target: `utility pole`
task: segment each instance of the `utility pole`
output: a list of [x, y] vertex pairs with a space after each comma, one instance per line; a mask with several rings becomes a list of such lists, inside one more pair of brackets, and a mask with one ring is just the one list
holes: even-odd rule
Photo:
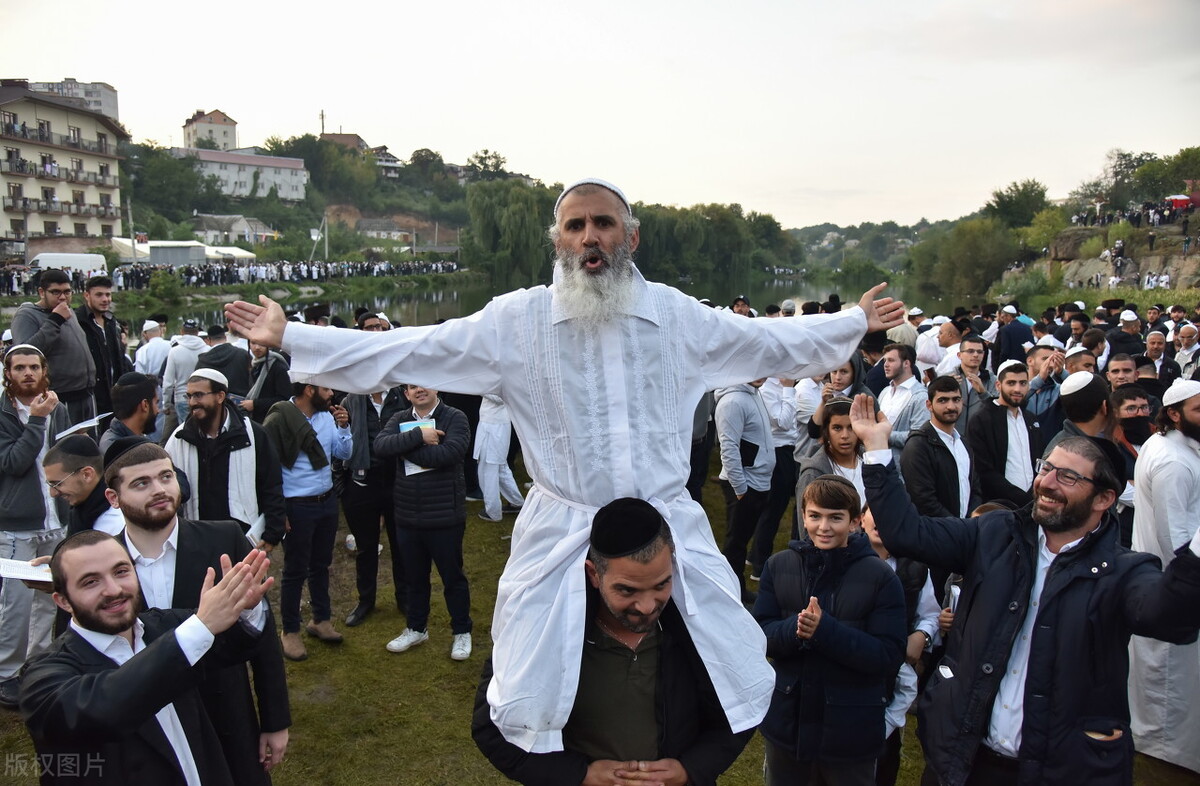
[[321, 135], [323, 136], [325, 132], [325, 125], [324, 127], [325, 115], [323, 108], [320, 112]]

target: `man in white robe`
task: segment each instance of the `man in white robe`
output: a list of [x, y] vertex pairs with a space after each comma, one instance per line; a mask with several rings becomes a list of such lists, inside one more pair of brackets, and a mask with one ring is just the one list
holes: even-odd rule
[[[1159, 416], [1171, 425], [1165, 432], [1152, 435], [1140, 451], [1135, 465], [1133, 550], [1155, 554], [1165, 567], [1174, 559], [1176, 550], [1189, 543], [1200, 524], [1200, 382], [1177, 379], [1163, 395], [1164, 410]], [[1182, 646], [1136, 636], [1130, 642], [1129, 695], [1132, 731], [1138, 751], [1200, 773], [1200, 714], [1194, 710], [1194, 701], [1200, 693], [1200, 642]]]
[[374, 334], [288, 324], [279, 305], [260, 297], [263, 307], [239, 302], [226, 308], [238, 330], [260, 343], [283, 346], [292, 356], [293, 376], [354, 393], [409, 382], [467, 394], [497, 394], [507, 403], [533, 484], [514, 529], [510, 557], [501, 577], [492, 627], [494, 675], [488, 693], [494, 722], [510, 742], [534, 754], [562, 750], [561, 732], [574, 704], [585, 620], [585, 559], [592, 516], [598, 508], [621, 496], [649, 500], [668, 520], [677, 546], [673, 594], [735, 733], [758, 725], [766, 713], [775, 681], [759, 626], [742, 606], [735, 577], [716, 544], [703, 510], [686, 492], [693, 413], [704, 392], [766, 376], [813, 377], [842, 365], [867, 331], [891, 329], [904, 318], [903, 303], [873, 299], [883, 285], [865, 293], [858, 306], [837, 314], [759, 321], [713, 310], [673, 288], [645, 281], [630, 259], [638, 243], [637, 222], [621, 190], [600, 180], [584, 180], [570, 186], [560, 196], [550, 234], [557, 254], [553, 284], [498, 296], [476, 314], [435, 326], [405, 328]]

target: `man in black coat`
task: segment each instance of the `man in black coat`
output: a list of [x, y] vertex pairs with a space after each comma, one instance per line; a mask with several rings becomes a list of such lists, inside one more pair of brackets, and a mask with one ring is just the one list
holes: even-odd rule
[[86, 337], [88, 347], [95, 366], [94, 394], [97, 414], [112, 413], [111, 388], [126, 370], [133, 370], [120, 337], [120, 331], [115, 318], [111, 312], [113, 281], [106, 276], [95, 276], [87, 280], [83, 296], [85, 301], [74, 312]]
[[[927, 405], [931, 418], [919, 429], [911, 433], [902, 451], [900, 462], [905, 484], [922, 515], [939, 516], [967, 515], [980, 501], [977, 476], [964, 441], [954, 427], [961, 414], [962, 400], [959, 382], [949, 375], [935, 379], [929, 386]], [[969, 491], [964, 498], [963, 490]]]
[[626, 770], [636, 771], [637, 777], [671, 783], [712, 786], [740, 754], [754, 732], [732, 733], [704, 665], [700, 660], [672, 596], [674, 544], [667, 523], [654, 507], [642, 500], [622, 498], [603, 507], [594, 515], [587, 562], [587, 621], [581, 655], [579, 686], [569, 721], [563, 730], [563, 751], [531, 754], [506, 741], [491, 719], [486, 693], [493, 673], [490, 658], [485, 665], [476, 698], [472, 731], [477, 747], [502, 774], [527, 786], [573, 786], [586, 783], [618, 783]]
[[270, 563], [260, 551], [233, 566], [228, 556], [222, 560], [223, 576], [214, 586], [214, 574], [207, 575], [196, 612], [154, 610], [138, 615], [139, 582], [128, 553], [109, 535], [92, 529], [66, 539], [51, 561], [55, 603], [72, 614], [71, 627], [48, 652], [29, 661], [21, 688], [21, 711], [43, 767], [42, 784], [181, 784], [198, 782], [206, 786], [234, 784], [197, 689], [207, 671], [243, 661], [260, 636], [265, 612], [262, 597], [273, 581], [266, 575]]
[[213, 325], [208, 328], [208, 337], [206, 341], [211, 348], [199, 356], [196, 363], [196, 369], [210, 368], [221, 372], [227, 380], [227, 387], [230, 394], [240, 397], [246, 396], [251, 386], [251, 354], [245, 350], [228, 343], [225, 327], [219, 325]]
[[1200, 623], [1200, 535], [1182, 549], [1164, 574], [1156, 557], [1129, 551], [1118, 544], [1118, 523], [1109, 511], [1125, 484], [1124, 464], [1112, 442], [1080, 436], [1063, 440], [1038, 467], [1032, 507], [1017, 511], [994, 511], [975, 519], [923, 517], [914, 509], [890, 464], [889, 422], [876, 418], [873, 402], [859, 396], [851, 410], [852, 425], [865, 446], [864, 482], [878, 530], [891, 552], [964, 575], [962, 594], [943, 658], [921, 698], [919, 732], [927, 765], [923, 784], [1006, 783], [1021, 786], [1091, 783], [1132, 784], [1133, 747], [1127, 694], [1129, 638], [1133, 633], [1178, 643], [1195, 642]]
[[1013, 360], [1024, 361], [1026, 349], [1025, 344], [1033, 344], [1035, 340], [1031, 328], [1018, 319], [1018, 310], [1014, 305], [1010, 304], [1003, 307], [998, 316], [999, 328], [997, 333], [996, 346], [995, 350], [992, 354], [992, 367], [994, 373], [1005, 360]]
[[1021, 408], [1028, 390], [1028, 368], [1022, 363], [1007, 360], [998, 374], [998, 399], [978, 409], [968, 424], [967, 443], [979, 481], [982, 499], [986, 501], [1007, 500], [1020, 508], [1031, 501], [1034, 459], [1042, 452], [1032, 417]]
[[1120, 354], [1126, 354], [1133, 356], [1145, 353], [1146, 347], [1140, 335], [1140, 320], [1135, 312], [1129, 309], [1125, 309], [1120, 314], [1120, 322], [1119, 326], [1108, 330], [1104, 335], [1109, 347], [1109, 356]]
[[[119, 540], [128, 550], [141, 580], [143, 608], [189, 608], [197, 604], [207, 568], [219, 569], [222, 554], [239, 561], [252, 550], [239, 524], [233, 521], [192, 521], [178, 516], [179, 496], [174, 476], [160, 480], [162, 488], [147, 504], [144, 491], [138, 488], [138, 481], [151, 484], [173, 465], [163, 448], [134, 439], [116, 442], [106, 456], [105, 480], [111, 485], [106, 493], [110, 502], [120, 507], [127, 524]], [[254, 679], [254, 694], [245, 666], [240, 663], [225, 669], [208, 671], [199, 686], [203, 702], [217, 732], [229, 769], [238, 784], [270, 784], [269, 770], [280, 762], [287, 747], [291, 721], [285, 669], [273, 617], [267, 608], [262, 635], [249, 659]]]
[[374, 454], [380, 459], [398, 461], [394, 490], [396, 541], [403, 557], [404, 575], [408, 585], [407, 628], [387, 645], [388, 651], [398, 653], [429, 640], [427, 628], [430, 603], [430, 565], [436, 565], [443, 584], [453, 635], [451, 659], [466, 660], [472, 651], [469, 583], [463, 571], [462, 546], [466, 523], [466, 497], [463, 464], [470, 438], [466, 414], [441, 402], [436, 391], [412, 384], [405, 386], [405, 394], [412, 406], [391, 417], [374, 440]]

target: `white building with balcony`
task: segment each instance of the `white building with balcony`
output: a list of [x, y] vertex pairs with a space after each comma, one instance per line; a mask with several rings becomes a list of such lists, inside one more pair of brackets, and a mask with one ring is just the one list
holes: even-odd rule
[[98, 244], [96, 240], [121, 234], [118, 143], [130, 137], [120, 124], [106, 116], [83, 108], [69, 100], [30, 90], [24, 80], [0, 80], [0, 144], [4, 148], [0, 160], [1, 255], [18, 255], [28, 250], [30, 258], [39, 251], [81, 251]]
[[118, 93], [114, 87], [104, 82], [83, 83], [73, 78], [67, 78], [58, 82], [29, 82], [29, 89], [35, 92], [46, 93], [71, 100], [82, 107], [104, 115], [115, 121], [119, 121]]

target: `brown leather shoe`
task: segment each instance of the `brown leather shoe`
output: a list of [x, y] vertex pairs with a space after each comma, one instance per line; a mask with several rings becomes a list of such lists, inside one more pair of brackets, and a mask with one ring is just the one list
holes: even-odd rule
[[326, 620], [319, 622], [311, 622], [306, 627], [306, 631], [309, 635], [313, 636], [326, 643], [339, 643], [343, 642], [343, 636], [334, 629], [330, 620]]
[[282, 651], [285, 658], [294, 661], [304, 661], [307, 657], [306, 648], [303, 641], [298, 632], [294, 633], [283, 633], [281, 636]]

